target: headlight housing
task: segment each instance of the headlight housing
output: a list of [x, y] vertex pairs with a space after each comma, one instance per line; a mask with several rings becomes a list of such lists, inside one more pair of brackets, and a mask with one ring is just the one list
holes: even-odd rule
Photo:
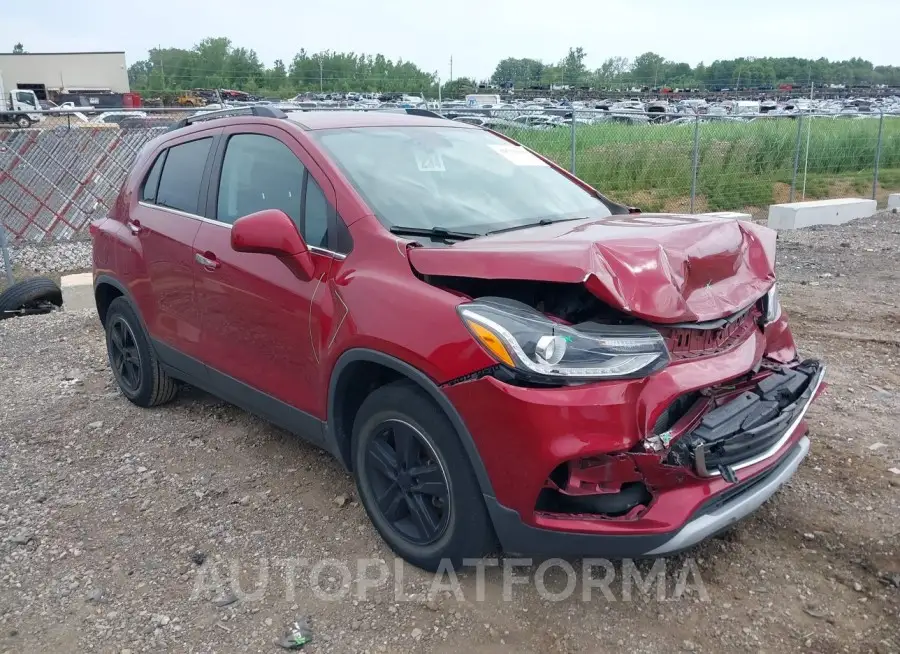
[[457, 307], [459, 315], [477, 341], [502, 364], [528, 378], [558, 383], [643, 377], [664, 367], [669, 361], [668, 351], [660, 333], [653, 328], [641, 325], [605, 325], [597, 323], [584, 323], [575, 328], [557, 323], [524, 303], [502, 298], [483, 298]]
[[777, 284], [774, 284], [764, 297], [764, 312], [765, 310], [764, 324], [769, 324], [777, 321], [780, 317], [782, 312], [779, 295], [778, 296]]

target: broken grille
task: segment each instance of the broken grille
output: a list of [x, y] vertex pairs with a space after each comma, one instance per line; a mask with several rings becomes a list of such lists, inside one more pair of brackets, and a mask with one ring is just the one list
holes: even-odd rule
[[670, 354], [670, 358], [674, 361], [709, 356], [729, 350], [744, 341], [754, 331], [761, 313], [754, 307], [719, 326], [705, 329], [698, 326], [682, 327], [660, 328]]
[[734, 480], [733, 471], [758, 463], [773, 455], [782, 447], [804, 415], [824, 375], [824, 368], [818, 361], [808, 360], [796, 367], [778, 370], [720, 406], [706, 413], [695, 428], [676, 443], [669, 455], [670, 462], [692, 460], [698, 474], [707, 477], [721, 475], [730, 480]]

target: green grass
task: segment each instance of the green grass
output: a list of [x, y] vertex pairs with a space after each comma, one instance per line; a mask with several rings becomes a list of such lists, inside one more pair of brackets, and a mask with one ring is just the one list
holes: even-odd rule
[[[611, 197], [640, 205], [644, 210], [653, 211], [682, 206], [691, 191], [694, 136], [693, 125], [640, 125], [610, 124], [576, 126], [576, 174]], [[697, 183], [697, 210], [726, 210], [785, 201], [792, 178], [799, 122], [787, 119], [765, 119], [750, 123], [728, 122], [700, 124], [699, 136], [699, 161]], [[804, 169], [807, 173], [806, 198], [824, 197], [851, 189], [868, 197], [871, 193], [879, 125], [878, 119], [859, 120], [816, 118], [802, 121], [796, 199], [800, 198]], [[567, 168], [571, 161], [569, 127], [545, 131], [511, 130], [511, 136]], [[882, 142], [880, 183], [884, 189], [900, 189], [900, 117], [885, 118]]]

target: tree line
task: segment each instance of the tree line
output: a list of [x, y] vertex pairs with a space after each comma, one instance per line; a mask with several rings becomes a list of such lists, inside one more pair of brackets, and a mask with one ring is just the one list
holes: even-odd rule
[[595, 70], [588, 69], [584, 62], [586, 53], [580, 48], [570, 48], [564, 59], [552, 64], [529, 58], [508, 58], [499, 62], [491, 78], [493, 83], [521, 88], [536, 86], [563, 85], [598, 88], [673, 88], [719, 90], [723, 88], [774, 88], [784, 84], [796, 86], [839, 84], [850, 86], [900, 86], [900, 66], [875, 66], [872, 62], [859, 58], [833, 62], [823, 57], [815, 60], [792, 57], [745, 57], [729, 60], [716, 60], [707, 65], [702, 62], [693, 68], [689, 63], [671, 61], [653, 52], [646, 52], [631, 60], [624, 57], [609, 57]]
[[160, 93], [198, 88], [224, 88], [240, 90], [257, 95], [287, 96], [306, 91], [409, 92], [413, 91], [428, 92], [436, 85], [437, 73], [425, 72], [411, 62], [389, 59], [379, 53], [375, 55], [327, 51], [311, 54], [302, 48], [289, 63], [279, 59], [270, 67], [265, 66], [254, 50], [234, 46], [228, 38], [207, 38], [191, 49], [171, 48], [150, 49], [147, 59], [135, 62], [128, 70], [130, 84], [134, 90]]
[[586, 53], [582, 47], [571, 48], [563, 58], [553, 64], [529, 58], [506, 58], [498, 63], [490, 79], [478, 81], [471, 78], [441, 79], [437, 71], [426, 71], [409, 61], [390, 59], [381, 54], [326, 51], [311, 54], [302, 48], [289, 62], [277, 59], [271, 67], [265, 65], [254, 50], [236, 46], [227, 38], [206, 38], [191, 49], [173, 48], [151, 48], [147, 58], [134, 63], [127, 69], [133, 90], [160, 94], [197, 88], [227, 88], [241, 90], [256, 95], [287, 97], [304, 92], [417, 92], [436, 97], [439, 83], [444, 97], [460, 97], [484, 84], [521, 89], [554, 85], [611, 90], [666, 87], [717, 90], [724, 88], [774, 88], [782, 83], [798, 86], [831, 84], [900, 86], [900, 66], [877, 66], [859, 57], [845, 61], [814, 60], [795, 58], [741, 58], [696, 65], [671, 61], [651, 51], [634, 58], [610, 57], [593, 71], [585, 65]]

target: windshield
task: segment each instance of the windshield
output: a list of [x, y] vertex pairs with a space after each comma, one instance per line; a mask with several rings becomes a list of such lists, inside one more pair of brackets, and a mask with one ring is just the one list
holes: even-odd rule
[[571, 181], [525, 149], [482, 130], [448, 127], [401, 126], [356, 128], [313, 132], [314, 136], [344, 172], [381, 221], [388, 226], [427, 228], [436, 227], [479, 234], [549, 220], [607, 217], [611, 212], [598, 198]]

